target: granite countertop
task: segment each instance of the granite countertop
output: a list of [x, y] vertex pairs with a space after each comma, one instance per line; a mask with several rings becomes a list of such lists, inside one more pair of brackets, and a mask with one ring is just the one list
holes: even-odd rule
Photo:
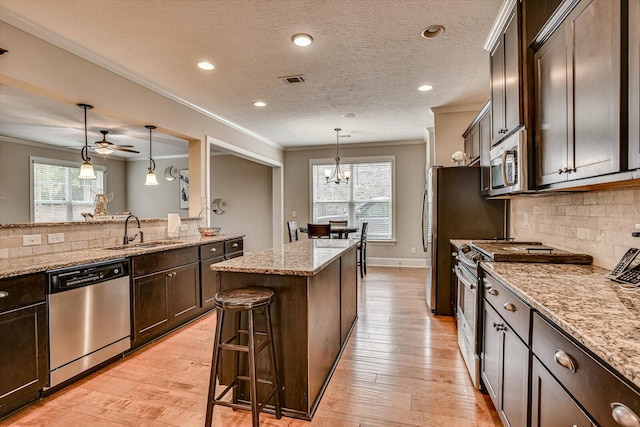
[[482, 267], [502, 281], [517, 295], [633, 383], [640, 388], [640, 289], [623, 288], [621, 284], [605, 279], [608, 270], [590, 265], [558, 264], [504, 263], [482, 262]]
[[[174, 240], [161, 240], [162, 244], [151, 247], [136, 247], [136, 243], [131, 243], [129, 247], [118, 246], [119, 249], [98, 248], [38, 255], [0, 260], [0, 279], [10, 277], [69, 267], [77, 265], [123, 258], [149, 253], [194, 246], [237, 238], [244, 237], [241, 233], [231, 235], [222, 235], [207, 237], [194, 236]], [[154, 242], [144, 242], [148, 244]]]
[[[18, 223], [0, 224], [0, 229], [7, 228], [29, 228], [44, 227], [78, 225], [91, 225], [113, 223], [123, 223], [128, 215], [121, 214], [123, 215], [113, 214], [115, 215], [105, 215], [105, 220], [98, 216], [94, 219], [83, 221], [50, 222], [24, 223]], [[167, 221], [167, 217], [163, 217], [159, 218], [139, 218], [141, 223], [148, 222]], [[181, 217], [182, 221], [202, 220], [199, 217]], [[112, 218], [114, 217], [121, 217], [119, 218]]]
[[303, 276], [312, 276], [316, 274], [331, 262], [358, 243], [359, 239], [308, 239], [294, 242], [252, 254], [214, 264], [210, 267], [212, 271], [268, 274]]

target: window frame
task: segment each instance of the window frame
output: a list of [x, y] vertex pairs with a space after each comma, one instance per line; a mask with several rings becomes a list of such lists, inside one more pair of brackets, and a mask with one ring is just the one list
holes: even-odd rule
[[[34, 156], [29, 156], [29, 189], [30, 193], [29, 200], [30, 222], [38, 224], [35, 220], [35, 202], [34, 197], [35, 195], [34, 188], [35, 181], [34, 176], [34, 165], [35, 163], [47, 165], [80, 169], [81, 165], [77, 162], [59, 159]], [[107, 167], [100, 165], [93, 165], [95, 172], [104, 172], [103, 182], [104, 184], [102, 189], [104, 193], [107, 193], [107, 178], [106, 180]], [[55, 221], [58, 222], [71, 222], [66, 219], [63, 221]]]
[[[396, 180], [396, 155], [385, 155], [383, 156], [344, 157], [339, 158], [341, 165], [345, 164], [364, 163], [371, 163], [390, 162], [391, 166], [391, 177], [392, 181], [391, 186], [391, 237], [388, 239], [376, 239], [368, 238], [368, 242], [385, 243], [396, 244], [396, 195], [397, 191]], [[309, 220], [313, 222], [314, 202], [314, 192], [313, 167], [317, 165], [331, 165], [335, 168], [335, 158], [318, 158], [314, 159], [309, 159], [309, 168], [308, 173], [309, 179], [308, 183], [309, 193]], [[334, 183], [331, 185], [344, 185]]]

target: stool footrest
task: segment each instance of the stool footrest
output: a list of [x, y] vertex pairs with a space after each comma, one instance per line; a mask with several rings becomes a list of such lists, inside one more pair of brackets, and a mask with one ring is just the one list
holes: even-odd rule
[[[249, 352], [249, 347], [245, 345], [236, 344], [232, 344], [228, 343], [231, 339], [219, 345], [219, 348], [224, 350], [239, 351], [247, 353]], [[258, 354], [270, 343], [269, 339], [261, 344], [256, 349], [256, 354]]]

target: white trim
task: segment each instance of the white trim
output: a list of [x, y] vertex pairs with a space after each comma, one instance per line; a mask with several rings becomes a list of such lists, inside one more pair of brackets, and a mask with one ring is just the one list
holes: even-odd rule
[[479, 112], [485, 106], [486, 102], [479, 104], [470, 104], [447, 106], [448, 105], [442, 106], [437, 106], [430, 109], [434, 114], [445, 113], [471, 112]]
[[224, 117], [199, 106], [177, 95], [165, 88], [155, 84], [149, 80], [85, 48], [78, 45], [70, 40], [38, 26], [16, 15], [9, 11], [3, 9], [2, 12], [1, 20], [56, 46], [140, 85], [219, 122], [275, 148], [282, 150], [283, 146], [240, 125]]
[[283, 163], [277, 161], [262, 155], [257, 154], [253, 152], [236, 146], [213, 137], [206, 135], [206, 142], [229, 152], [225, 154], [230, 154], [265, 165], [272, 167], [283, 167]]
[[[341, 146], [347, 148], [356, 148], [379, 147], [411, 145], [421, 145], [425, 143], [424, 139], [422, 140], [407, 140], [401, 141], [379, 142], [348, 143], [345, 143]], [[295, 146], [285, 147], [283, 151], [287, 152], [294, 151], [302, 151], [321, 150], [326, 149], [330, 147], [335, 147], [335, 144], [325, 144], [321, 145]]]
[[483, 45], [483, 49], [490, 52], [497, 40], [501, 35], [505, 26], [510, 15], [511, 11], [517, 2], [517, 0], [504, 0], [502, 5], [490, 31], [488, 36]]
[[367, 257], [367, 266], [386, 267], [398, 267], [421, 268], [426, 268], [426, 259], [422, 258], [383, 258]]

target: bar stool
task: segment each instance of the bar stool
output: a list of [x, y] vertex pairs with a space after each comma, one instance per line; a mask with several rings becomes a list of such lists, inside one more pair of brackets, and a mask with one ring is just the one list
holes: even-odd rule
[[[211, 426], [214, 405], [220, 405], [238, 409], [251, 410], [253, 426], [259, 426], [259, 414], [270, 399], [275, 396], [275, 411], [277, 420], [281, 418], [280, 394], [270, 313], [270, 306], [274, 297], [274, 293], [271, 289], [259, 287], [233, 289], [220, 292], [214, 296], [214, 303], [218, 315], [213, 353], [205, 426]], [[236, 352], [235, 368], [235, 376], [232, 381], [219, 396], [215, 395], [219, 361], [222, 350], [228, 350]], [[265, 347], [269, 347], [273, 380], [269, 380], [257, 378], [256, 357]], [[223, 342], [222, 334], [224, 318], [227, 311], [235, 314], [235, 329], [232, 336]], [[250, 404], [244, 403], [237, 403], [237, 389], [240, 381], [248, 381], [250, 389]], [[266, 324], [265, 332], [255, 332], [254, 311], [258, 311], [264, 313]], [[248, 376], [239, 376], [239, 356], [241, 352], [248, 353]], [[257, 393], [258, 383], [271, 385], [273, 388], [266, 398], [259, 403]], [[248, 320], [246, 329], [240, 329], [242, 313], [247, 313]], [[234, 390], [232, 402], [221, 400], [229, 390]], [[266, 337], [265, 341], [256, 347], [256, 336]], [[240, 336], [247, 336], [248, 345], [241, 345]]]

